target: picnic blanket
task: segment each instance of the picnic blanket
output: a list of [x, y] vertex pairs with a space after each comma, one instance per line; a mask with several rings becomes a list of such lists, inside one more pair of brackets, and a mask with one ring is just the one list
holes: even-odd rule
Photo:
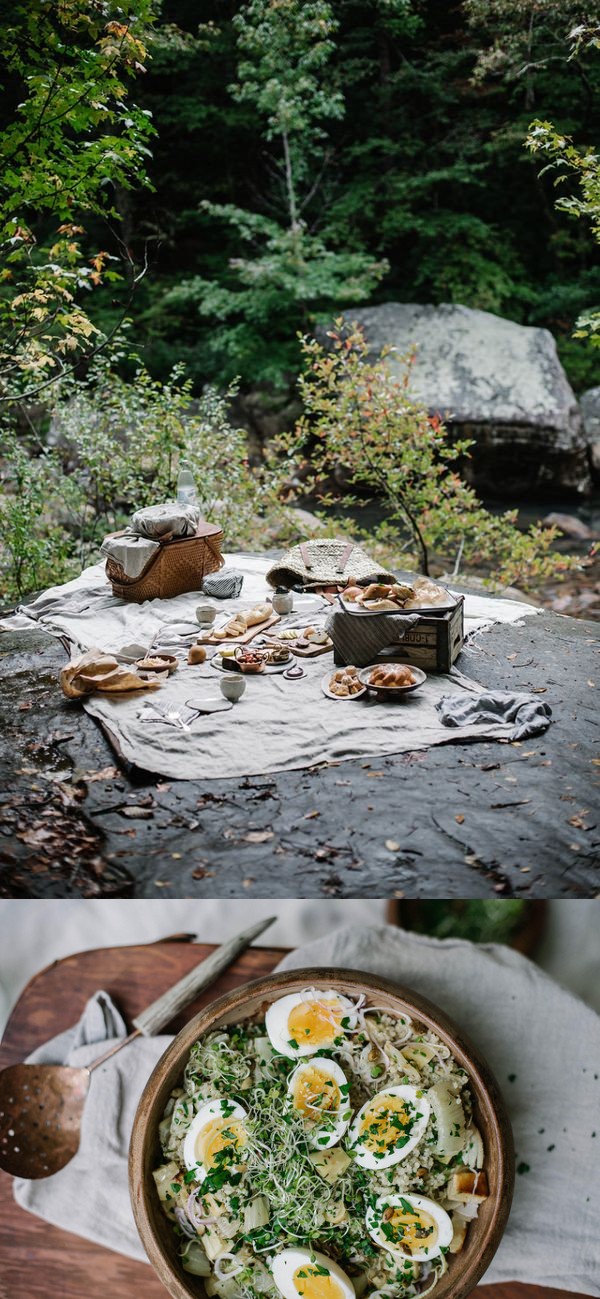
[[[512, 725], [496, 719], [450, 727], [445, 726], [435, 706], [450, 693], [472, 700], [486, 689], [458, 672], [429, 676], [425, 688], [407, 697], [401, 704], [382, 702], [375, 698], [342, 701], [326, 698], [321, 689], [322, 678], [333, 670], [331, 655], [301, 660], [305, 677], [293, 681], [276, 674], [248, 678], [245, 696], [230, 711], [201, 715], [188, 731], [157, 716], [144, 694], [120, 699], [96, 696], [84, 700], [83, 708], [101, 724], [120, 757], [140, 768], [174, 779], [220, 779], [272, 773], [336, 761], [419, 750], [437, 744], [482, 739], [511, 739]], [[200, 634], [194, 612], [202, 593], [192, 592], [167, 600], [128, 604], [113, 596], [101, 563], [85, 570], [77, 579], [49, 590], [0, 625], [9, 630], [41, 628], [63, 639], [73, 652], [95, 647], [114, 653], [131, 643], [172, 649], [181, 656], [180, 668], [151, 696], [177, 708], [206, 696], [219, 697], [219, 671], [209, 664], [188, 666], [187, 649]], [[469, 595], [465, 600], [465, 626], [467, 637], [497, 622], [514, 622], [538, 612], [533, 606], [514, 601]], [[240, 597], [221, 602], [223, 620], [265, 598], [269, 557], [232, 553], [225, 561], [244, 574], [244, 586]], [[295, 596], [295, 610], [286, 620], [288, 624], [324, 623], [330, 607], [320, 596]]]

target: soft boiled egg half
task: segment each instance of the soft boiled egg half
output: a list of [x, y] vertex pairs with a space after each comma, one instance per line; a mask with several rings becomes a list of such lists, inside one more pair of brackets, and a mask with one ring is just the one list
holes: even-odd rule
[[348, 1100], [349, 1087], [345, 1074], [337, 1062], [325, 1057], [313, 1056], [299, 1064], [290, 1077], [288, 1084], [288, 1093], [293, 1107], [303, 1118], [308, 1142], [311, 1146], [324, 1149], [336, 1145], [345, 1133], [351, 1118], [351, 1111]]
[[355, 1299], [354, 1287], [346, 1274], [335, 1262], [324, 1255], [306, 1248], [291, 1248], [282, 1251], [273, 1257], [271, 1264], [271, 1269], [274, 1280], [284, 1299]]
[[352, 1002], [336, 992], [309, 989], [298, 993], [290, 994], [271, 1004], [266, 1012], [265, 1021], [267, 1033], [274, 1049], [289, 1058], [312, 1055], [323, 1049], [330, 1049], [344, 1041], [346, 1032], [356, 1026], [356, 1011]]
[[424, 1093], [413, 1086], [399, 1085], [380, 1091], [362, 1106], [350, 1127], [348, 1143], [355, 1161], [362, 1167], [372, 1169], [386, 1168], [402, 1160], [413, 1150], [423, 1137], [430, 1114], [430, 1107]]
[[248, 1113], [241, 1105], [225, 1098], [216, 1098], [202, 1106], [195, 1116], [185, 1136], [183, 1148], [183, 1159], [188, 1171], [196, 1170], [198, 1180], [203, 1180], [209, 1172], [226, 1167], [234, 1171], [240, 1164], [239, 1153], [247, 1143], [247, 1135], [244, 1123]]
[[453, 1226], [449, 1215], [437, 1204], [428, 1198], [407, 1193], [403, 1195], [381, 1196], [368, 1211], [366, 1217], [367, 1228], [375, 1243], [397, 1257], [423, 1261], [434, 1258], [450, 1245], [453, 1235]]

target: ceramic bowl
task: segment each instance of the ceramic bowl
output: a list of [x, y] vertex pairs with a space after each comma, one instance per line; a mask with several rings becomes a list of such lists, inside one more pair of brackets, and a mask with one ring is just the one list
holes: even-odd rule
[[216, 607], [208, 603], [202, 603], [196, 607], [196, 619], [199, 625], [206, 626], [212, 626], [215, 620], [217, 611]]
[[232, 672], [231, 674], [224, 675], [219, 683], [221, 691], [225, 698], [233, 702], [238, 701], [243, 694], [246, 688], [246, 683], [242, 676]]
[[466, 1299], [488, 1267], [501, 1239], [510, 1209], [514, 1178], [514, 1159], [512, 1134], [498, 1086], [491, 1072], [475, 1046], [445, 1013], [413, 990], [359, 971], [314, 968], [274, 974], [237, 988], [209, 1004], [181, 1030], [157, 1064], [142, 1094], [132, 1131], [129, 1162], [130, 1193], [137, 1226], [149, 1260], [172, 1299], [206, 1299], [202, 1280], [184, 1272], [178, 1259], [176, 1238], [156, 1195], [152, 1171], [163, 1160], [157, 1131], [172, 1089], [179, 1085], [192, 1045], [205, 1033], [265, 1011], [271, 1002], [291, 992], [299, 992], [309, 986], [330, 988], [355, 999], [363, 993], [370, 1004], [409, 1014], [434, 1031], [449, 1048], [460, 1066], [467, 1072], [474, 1099], [474, 1119], [482, 1135], [490, 1194], [480, 1207], [478, 1216], [469, 1226], [464, 1247], [458, 1255], [449, 1257], [449, 1269], [434, 1291], [435, 1299]]

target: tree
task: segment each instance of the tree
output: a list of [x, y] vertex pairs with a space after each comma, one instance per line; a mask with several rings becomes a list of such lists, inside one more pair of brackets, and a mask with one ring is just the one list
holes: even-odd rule
[[233, 17], [238, 61], [235, 80], [229, 88], [236, 103], [250, 106], [269, 149], [267, 190], [262, 196], [261, 211], [251, 211], [233, 203], [201, 202], [205, 213], [232, 229], [243, 254], [230, 258], [224, 274], [211, 280], [201, 276], [185, 279], [164, 296], [167, 310], [194, 310], [221, 323], [214, 327], [211, 348], [245, 377], [281, 380], [282, 361], [295, 364], [295, 330], [335, 303], [358, 302], [368, 297], [385, 270], [385, 263], [374, 259], [360, 247], [340, 247], [323, 231], [328, 175], [332, 160], [329, 127], [343, 117], [343, 96], [330, 71], [336, 27], [332, 6], [324, 0], [248, 0]]
[[145, 70], [147, 28], [152, 19], [152, 0], [132, 0], [129, 13], [113, 0], [100, 6], [90, 0], [16, 0], [3, 27], [5, 111], [7, 115], [0, 137], [3, 166], [0, 182], [0, 396], [7, 400], [37, 394], [103, 344], [102, 334], [82, 304], [85, 294], [102, 283], [117, 279], [116, 254], [98, 246], [86, 249], [85, 220], [100, 220], [110, 228], [109, 240], [117, 247], [132, 291], [137, 275], [130, 252], [119, 236], [117, 192], [148, 182], [144, 171], [152, 128], [149, 111], [137, 108], [128, 97], [129, 82]]
[[[560, 195], [556, 201], [556, 208], [574, 218], [589, 220], [595, 240], [600, 244], [600, 154], [597, 147], [577, 148], [571, 137], [558, 132], [551, 122], [537, 119], [531, 123], [526, 144], [534, 156], [546, 160], [545, 172], [554, 172], [554, 186], [564, 188], [574, 182], [574, 192]], [[581, 49], [600, 50], [600, 28], [583, 25], [576, 26], [570, 33], [571, 59], [575, 58]], [[600, 310], [581, 313], [576, 321], [575, 338], [589, 338], [595, 346], [600, 347]]]
[[[463, 563], [487, 571], [496, 583], [525, 585], [568, 569], [579, 561], [550, 552], [557, 532], [534, 525], [525, 534], [516, 527], [517, 510], [495, 515], [487, 511], [457, 471], [458, 459], [467, 454], [472, 443], [465, 439], [451, 440], [442, 422], [411, 399], [409, 392], [411, 358], [407, 358], [403, 381], [394, 378], [387, 363], [388, 348], [372, 361], [364, 335], [356, 326], [348, 328], [340, 316], [328, 336], [329, 344], [307, 337], [302, 342], [305, 365], [299, 385], [305, 412], [293, 432], [279, 440], [276, 448], [294, 464], [304, 460], [301, 491], [330, 509], [338, 497], [330, 485], [343, 474], [343, 507], [358, 510], [358, 522], [352, 526], [353, 537], [362, 536], [372, 552], [395, 566], [403, 554], [405, 567], [429, 573], [433, 564]], [[380, 522], [366, 529], [360, 526], [360, 508], [370, 501], [384, 514]]]

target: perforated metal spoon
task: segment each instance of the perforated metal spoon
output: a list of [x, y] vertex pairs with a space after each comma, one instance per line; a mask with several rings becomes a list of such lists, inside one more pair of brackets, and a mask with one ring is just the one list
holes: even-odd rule
[[12, 1175], [32, 1180], [43, 1179], [59, 1171], [73, 1158], [79, 1147], [82, 1115], [92, 1073], [137, 1037], [155, 1035], [200, 992], [212, 983], [225, 968], [274, 922], [275, 916], [259, 922], [230, 940], [200, 963], [133, 1020], [134, 1031], [86, 1067], [43, 1064], [19, 1064], [0, 1071], [0, 1167]]

